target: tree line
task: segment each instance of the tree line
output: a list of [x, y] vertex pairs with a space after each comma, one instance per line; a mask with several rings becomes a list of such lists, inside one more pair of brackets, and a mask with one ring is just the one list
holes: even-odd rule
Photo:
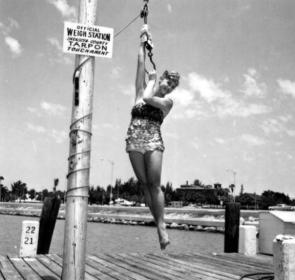
[[[212, 186], [203, 184], [197, 179], [191, 184], [187, 184], [185, 190], [181, 188], [174, 189], [169, 181], [161, 187], [165, 197], [166, 206], [170, 205], [172, 201], [182, 201], [184, 206], [192, 204], [197, 205], [204, 205], [219, 206], [224, 204], [233, 200], [232, 192], [236, 186], [231, 185], [227, 188], [222, 188], [221, 184], [217, 183]], [[106, 189], [100, 186], [90, 186], [89, 191], [89, 204], [94, 204], [105, 205], [119, 198], [134, 202], [134, 205], [139, 205], [145, 203], [143, 191], [138, 181], [133, 177], [124, 182], [120, 179], [117, 179], [114, 186], [109, 185]], [[0, 184], [0, 200], [8, 202], [11, 201], [19, 201], [32, 200], [43, 201], [45, 197], [55, 195], [59, 196], [63, 202], [66, 195], [65, 191], [57, 190], [56, 189], [59, 180], [55, 178], [52, 192], [46, 188], [41, 191], [36, 191], [34, 188], [28, 189], [27, 184], [19, 180], [11, 184], [10, 188]], [[269, 206], [273, 206], [279, 204], [295, 205], [295, 199], [291, 199], [287, 194], [270, 190], [263, 191], [261, 195], [244, 191], [244, 187], [242, 184], [239, 195], [235, 196], [234, 200], [240, 203], [242, 209], [268, 209]], [[195, 186], [199, 187], [199, 191], [193, 191]]]

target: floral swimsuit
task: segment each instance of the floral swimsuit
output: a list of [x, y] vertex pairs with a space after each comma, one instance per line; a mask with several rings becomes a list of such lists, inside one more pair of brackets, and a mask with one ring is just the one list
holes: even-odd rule
[[131, 113], [132, 118], [127, 132], [126, 143], [126, 152], [136, 151], [143, 154], [148, 151], [152, 151], [157, 150], [164, 151], [165, 147], [164, 146], [160, 128], [164, 118], [164, 114], [161, 109], [157, 108], [145, 103], [141, 102], [133, 106]]

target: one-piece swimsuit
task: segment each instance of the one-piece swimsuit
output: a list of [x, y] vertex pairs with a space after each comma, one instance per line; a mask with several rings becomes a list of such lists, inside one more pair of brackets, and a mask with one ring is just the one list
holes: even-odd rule
[[146, 103], [140, 102], [133, 106], [131, 113], [131, 121], [127, 132], [126, 143], [126, 151], [129, 152], [133, 151], [137, 151], [143, 154], [148, 151], [152, 151], [157, 150], [164, 151], [165, 148], [161, 134], [161, 125], [164, 118], [164, 114], [162, 110]]

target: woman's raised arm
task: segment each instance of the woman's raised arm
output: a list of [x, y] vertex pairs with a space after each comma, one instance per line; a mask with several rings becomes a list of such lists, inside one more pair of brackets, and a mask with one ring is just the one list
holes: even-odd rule
[[140, 45], [138, 55], [137, 68], [135, 84], [136, 94], [136, 100], [142, 98], [143, 93], [145, 86], [145, 68], [144, 47], [145, 49], [144, 43], [141, 42]]

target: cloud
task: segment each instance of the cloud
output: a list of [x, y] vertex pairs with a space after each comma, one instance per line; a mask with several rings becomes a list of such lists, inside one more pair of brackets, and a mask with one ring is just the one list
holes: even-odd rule
[[31, 113], [36, 115], [39, 117], [40, 117], [45, 114], [52, 116], [60, 116], [64, 114], [64, 112], [68, 109], [64, 106], [59, 104], [50, 103], [45, 101], [42, 101], [40, 104], [40, 108], [32, 107], [27, 107], [27, 110]]
[[191, 141], [191, 145], [192, 145], [194, 149], [199, 150], [200, 150], [200, 146], [197, 140], [196, 139], [193, 141]]
[[64, 18], [68, 18], [75, 17], [77, 16], [77, 12], [75, 8], [70, 6], [67, 2], [67, 0], [47, 0], [48, 2], [49, 3], [53, 5], [61, 14]]
[[288, 114], [289, 115], [284, 115], [278, 116], [278, 119], [285, 123], [286, 123], [291, 120], [293, 119], [292, 115]]
[[28, 107], [27, 110], [31, 113], [39, 117], [43, 116], [42, 115], [40, 111], [41, 110], [39, 110], [36, 108], [32, 107]]
[[192, 103], [194, 99], [194, 94], [192, 91], [181, 88], [176, 88], [170, 95], [170, 96], [173, 100], [173, 101], [179, 105], [186, 107], [192, 104]]
[[[177, 110], [173, 115], [173, 118], [178, 119], [189, 119], [197, 117], [199, 119], [212, 116], [223, 118], [228, 116], [243, 117], [243, 118], [255, 115], [267, 114], [273, 110], [271, 108], [263, 104], [249, 103], [242, 99], [235, 99], [232, 93], [228, 90], [223, 88], [223, 84], [217, 83], [212, 79], [206, 77], [195, 72], [191, 72], [185, 77], [183, 77], [184, 83], [174, 91], [170, 95], [176, 104], [176, 108], [181, 107], [181, 111]], [[249, 75], [256, 75], [256, 69], [249, 69], [248, 71]], [[226, 84], [226, 81], [222, 82]]]
[[219, 99], [225, 98], [229, 97], [229, 93], [221, 88], [221, 86], [213, 81], [212, 79], [209, 79], [194, 72], [188, 75], [188, 82], [190, 89], [199, 93], [201, 98], [205, 100], [209, 103], [210, 103]]
[[263, 122], [261, 126], [261, 127], [266, 134], [276, 133], [275, 134], [281, 133], [284, 129], [284, 128], [283, 124], [279, 121], [275, 119], [269, 119], [264, 121]]
[[52, 38], [47, 38], [47, 40], [50, 44], [51, 45], [57, 49], [57, 50], [62, 51], [63, 51], [63, 47], [62, 46], [57, 38], [51, 37]]
[[51, 138], [57, 143], [59, 144], [63, 142], [64, 142], [67, 137], [67, 133], [64, 131], [59, 131], [54, 129], [50, 130], [49, 130], [42, 126], [33, 124], [31, 123], [27, 123], [26, 125], [28, 130], [39, 134], [42, 134], [46, 135]]
[[134, 96], [135, 94], [135, 86], [132, 84], [130, 84], [124, 87], [121, 87], [120, 90], [124, 95], [130, 96]]
[[43, 101], [40, 105], [41, 105], [41, 107], [46, 113], [50, 115], [55, 116], [64, 115], [62, 114], [66, 111], [66, 107], [62, 105], [58, 104], [51, 103]]
[[12, 18], [8, 18], [9, 24], [8, 23], [9, 29], [19, 29], [19, 24], [16, 20]]
[[114, 67], [111, 72], [111, 73], [112, 78], [116, 78], [115, 79], [119, 78], [122, 72], [122, 68], [118, 66], [116, 67]]
[[54, 56], [51, 56], [49, 60], [53, 63], [55, 62], [57, 63], [68, 64], [68, 65], [73, 63], [72, 58], [71, 58], [64, 53], [63, 54], [63, 49], [62, 45], [57, 38], [53, 37], [49, 37], [51, 38], [47, 38], [48, 43], [54, 48], [55, 52], [54, 51]]
[[167, 9], [169, 13], [172, 13], [173, 9], [172, 10], [172, 6], [169, 2], [169, 4], [167, 4]]
[[255, 156], [252, 154], [246, 151], [243, 151], [242, 154], [242, 159], [247, 162], [251, 162], [255, 161]]
[[295, 137], [295, 130], [286, 130], [287, 135], [292, 136], [290, 137]]
[[259, 137], [249, 134], [243, 134], [242, 136], [241, 134], [241, 139], [245, 142], [251, 145], [256, 146], [264, 145], [265, 144], [265, 140]]
[[174, 119], [190, 119], [194, 118], [203, 119], [209, 115], [205, 112], [205, 111], [200, 101], [195, 100], [194, 96], [196, 95], [191, 91], [186, 90], [181, 88], [179, 88], [172, 92], [170, 96], [172, 99], [174, 103], [174, 111], [172, 117]]
[[165, 131], [165, 135], [168, 139], [168, 137], [172, 139], [176, 140], [180, 139], [179, 133], [178, 135], [176, 132], [171, 132], [167, 131], [166, 133]]
[[294, 137], [295, 135], [295, 130], [291, 129], [290, 129], [287, 127], [288, 123], [288, 121], [292, 119], [290, 116], [280, 116], [276, 119], [272, 118], [273, 119], [268, 119], [263, 122], [261, 126], [262, 130], [268, 135], [272, 134], [276, 134], [280, 136], [282, 136], [282, 134], [286, 134], [289, 136]]
[[252, 68], [249, 68], [247, 74], [245, 74], [243, 75], [245, 80], [242, 86], [241, 92], [245, 93], [246, 96], [253, 97], [260, 97], [258, 98], [264, 97], [266, 93], [267, 87], [265, 83], [258, 83], [257, 78], [258, 80], [258, 75], [256, 70]]
[[21, 45], [18, 40], [10, 35], [13, 29], [18, 29], [19, 27], [19, 25], [17, 21], [12, 18], [8, 18], [8, 23], [4, 24], [5, 23], [0, 22], [0, 31], [4, 37], [4, 41], [13, 55], [13, 57], [17, 57], [20, 56], [23, 51], [23, 49]]
[[12, 18], [8, 18], [8, 23], [4, 24], [5, 23], [0, 22], [0, 29], [1, 33], [5, 36], [9, 36], [9, 34], [14, 30], [12, 29], [17, 29], [19, 28], [19, 24], [16, 20]]
[[35, 132], [40, 133], [45, 133], [46, 131], [46, 130], [43, 126], [31, 124], [32, 123], [28, 123], [26, 124], [28, 129]]
[[232, 99], [225, 99], [222, 103], [224, 104], [216, 106], [216, 108], [218, 116], [222, 117], [226, 116], [247, 117], [255, 115], [259, 115], [264, 114], [271, 112], [271, 108], [265, 105], [261, 104], [246, 104], [243, 102], [238, 102]]
[[12, 37], [9, 36], [5, 37], [5, 42], [6, 44], [9, 48], [12, 53], [15, 57], [20, 55], [21, 54], [23, 50], [20, 44], [17, 39], [16, 39]]
[[224, 144], [226, 141], [222, 138], [217, 137], [217, 138], [214, 139], [215, 142], [220, 144]]
[[59, 144], [64, 142], [67, 138], [67, 134], [68, 135], [65, 131], [58, 131], [54, 129], [50, 131], [49, 130], [48, 135], [55, 140], [55, 142]]
[[291, 80], [278, 79], [277, 81], [279, 85], [280, 91], [284, 93], [285, 94], [291, 95], [291, 96], [295, 98], [295, 82], [289, 81]]

